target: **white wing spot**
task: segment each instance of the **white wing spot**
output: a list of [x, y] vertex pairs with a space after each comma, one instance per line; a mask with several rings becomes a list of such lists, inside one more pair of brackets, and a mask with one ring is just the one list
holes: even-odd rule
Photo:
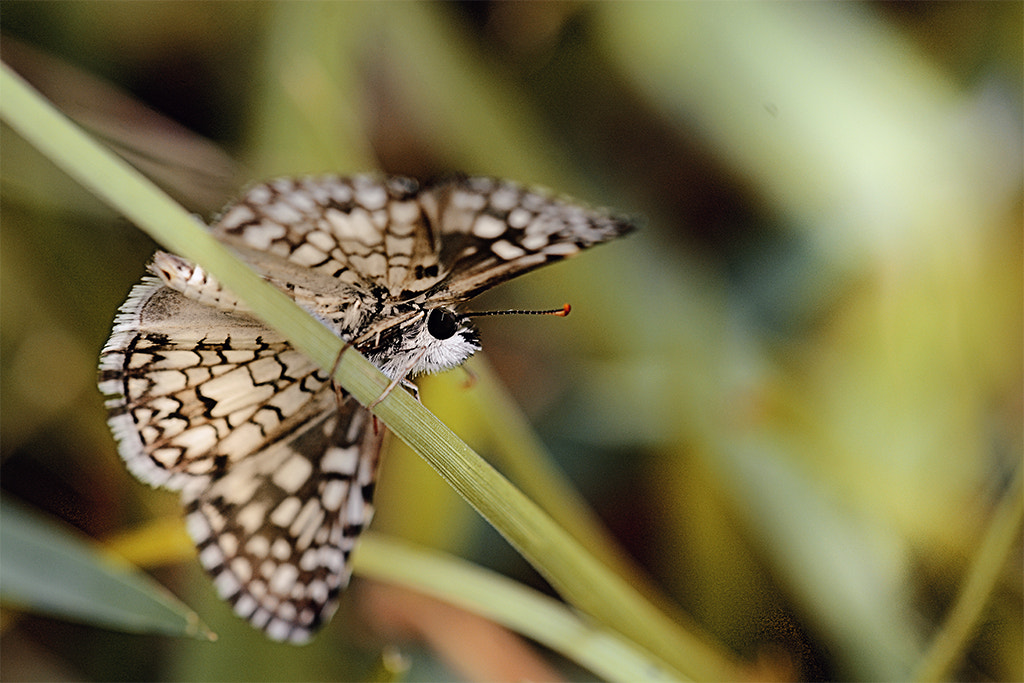
[[392, 202], [390, 206], [390, 210], [392, 226], [390, 232], [399, 235], [411, 234], [414, 226], [414, 222], [420, 217], [420, 209], [416, 202], [412, 201], [406, 201], [404, 202]]
[[487, 197], [483, 192], [467, 192], [462, 190], [458, 190], [452, 193], [452, 204], [456, 207], [460, 209], [472, 211], [477, 211], [481, 209], [486, 205]]
[[218, 544], [227, 557], [231, 557], [237, 555], [238, 545], [238, 539], [233, 533], [222, 533], [218, 539]]
[[305, 529], [309, 522], [320, 509], [320, 502], [314, 499], [308, 499], [299, 514], [293, 522], [289, 529], [289, 533], [294, 537], [299, 537]]
[[299, 565], [300, 569], [307, 572], [314, 571], [319, 565], [319, 554], [317, 550], [311, 548], [304, 551], [299, 561]]
[[174, 441], [175, 445], [183, 449], [190, 454], [197, 454], [208, 451], [216, 444], [218, 436], [216, 429], [210, 425], [202, 425], [188, 430], [175, 437]]
[[242, 583], [248, 583], [252, 577], [252, 565], [245, 557], [235, 557], [230, 563], [230, 569]]
[[375, 184], [367, 184], [356, 187], [356, 200], [366, 208], [371, 210], [378, 209], [384, 206], [387, 200], [387, 195], [386, 191], [382, 186]]
[[235, 520], [247, 533], [252, 534], [263, 525], [266, 514], [266, 503], [259, 501], [252, 501], [236, 514]]
[[321, 462], [321, 469], [326, 472], [330, 472], [348, 475], [354, 475], [358, 461], [358, 449], [354, 447], [350, 448], [330, 447], [325, 453]]
[[308, 233], [305, 237], [306, 241], [311, 245], [322, 251], [325, 255], [337, 246], [335, 241], [331, 235], [321, 230], [316, 230]]
[[[290, 602], [282, 602], [277, 609], [279, 617], [289, 622], [293, 623], [296, 621], [297, 609], [294, 603]], [[294, 590], [292, 590], [289, 595], [294, 598]]]
[[509, 211], [514, 209], [518, 202], [518, 193], [510, 187], [503, 187], [494, 191], [490, 197], [490, 204], [496, 211]]
[[543, 252], [549, 255], [568, 256], [577, 253], [580, 249], [580, 247], [572, 243], [553, 243], [544, 248]]
[[245, 545], [245, 549], [248, 554], [256, 558], [265, 558], [269, 552], [269, 541], [265, 536], [259, 535], [253, 535]]
[[275, 617], [265, 628], [266, 634], [272, 639], [278, 641], [283, 641], [288, 637], [291, 627], [287, 622]]
[[265, 582], [259, 579], [255, 579], [249, 583], [248, 588], [249, 593], [253, 595], [258, 600], [265, 601], [267, 597], [267, 587]]
[[309, 584], [308, 591], [309, 597], [315, 602], [321, 604], [325, 603], [328, 599], [329, 593], [329, 589], [326, 583], [322, 581], [313, 581]]
[[266, 626], [272, 615], [269, 611], [263, 608], [259, 608], [249, 617], [250, 623], [257, 628], [264, 629]]
[[269, 589], [274, 593], [281, 595], [285, 595], [289, 593], [294, 585], [298, 577], [298, 570], [295, 566], [288, 564], [281, 564], [274, 573], [269, 582]]
[[506, 260], [512, 260], [524, 256], [527, 252], [523, 249], [505, 240], [498, 240], [491, 245], [492, 251], [500, 258]]
[[286, 528], [290, 525], [301, 508], [301, 502], [296, 496], [290, 496], [278, 504], [268, 519], [274, 524], [282, 528]]
[[374, 278], [378, 279], [383, 277], [386, 272], [387, 263], [385, 257], [381, 254], [372, 254], [370, 257], [364, 258], [356, 256], [350, 258], [351, 263], [361, 271]]
[[366, 210], [357, 208], [348, 214], [348, 220], [345, 224], [345, 229], [339, 231], [338, 235], [340, 239], [357, 241], [365, 245], [371, 245], [378, 242], [380, 236], [378, 231], [373, 224], [369, 214]]
[[[273, 542], [271, 549], [271, 555], [277, 559], [285, 563], [291, 558], [292, 552], [290, 544], [283, 538], [278, 538]], [[282, 564], [282, 566], [288, 566], [287, 564]]]
[[225, 558], [223, 553], [219, 547], [215, 544], [207, 545], [200, 553], [199, 556], [200, 560], [204, 567], [213, 568], [222, 564]]
[[226, 599], [231, 597], [240, 591], [241, 585], [234, 575], [227, 571], [223, 571], [214, 578], [214, 584], [220, 597]]
[[507, 229], [507, 224], [503, 221], [489, 215], [484, 214], [478, 216], [472, 227], [472, 233], [477, 237], [484, 239], [491, 239], [501, 236]]
[[304, 217], [295, 207], [283, 202], [276, 203], [267, 205], [263, 207], [263, 212], [274, 221], [282, 225], [289, 225], [296, 224], [302, 221]]
[[246, 227], [243, 234], [245, 240], [248, 245], [255, 249], [262, 250], [266, 250], [272, 242], [283, 237], [287, 232], [285, 227], [279, 224], [267, 221], [263, 221], [259, 224]]
[[332, 573], [339, 573], [344, 565], [344, 556], [342, 552], [336, 548], [329, 546], [325, 546], [320, 549], [323, 566], [327, 567]]
[[238, 615], [244, 618], [247, 618], [255, 612], [258, 607], [258, 602], [250, 595], [246, 594], [242, 594], [235, 603], [234, 610]]
[[309, 243], [306, 243], [301, 245], [293, 251], [290, 260], [295, 263], [305, 266], [312, 266], [327, 260], [327, 255], [328, 254]]
[[304, 549], [309, 547], [318, 530], [320, 529], [325, 517], [325, 512], [320, 505], [317, 505], [313, 515], [307, 522], [302, 532], [295, 541], [295, 547], [298, 549]]
[[319, 208], [318, 204], [310, 194], [308, 188], [297, 189], [281, 196], [281, 200], [289, 204], [294, 207], [303, 214], [311, 214], [316, 212]]
[[272, 476], [272, 481], [288, 493], [293, 494], [307, 482], [313, 470], [313, 464], [304, 456], [296, 452], [292, 457], [287, 460]]
[[520, 242], [520, 245], [525, 249], [532, 251], [538, 251], [547, 245], [549, 240], [547, 235], [543, 234], [526, 235]]
[[272, 577], [278, 566], [278, 563], [268, 559], [260, 564], [259, 572], [261, 576], [268, 579]]
[[324, 486], [321, 495], [321, 500], [325, 509], [332, 512], [339, 510], [349, 489], [349, 482], [335, 479], [327, 482]]
[[236, 204], [219, 219], [219, 224], [228, 229], [233, 229], [256, 218], [255, 214], [250, 207], [244, 204]]

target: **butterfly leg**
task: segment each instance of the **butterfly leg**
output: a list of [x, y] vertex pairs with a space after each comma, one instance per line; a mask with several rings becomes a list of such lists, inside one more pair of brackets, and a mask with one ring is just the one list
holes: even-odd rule
[[400, 384], [411, 392], [415, 398], [419, 401], [418, 387], [407, 379], [409, 372], [415, 367], [426, 352], [424, 348], [414, 357], [410, 361], [406, 369], [402, 372], [397, 374], [381, 394], [371, 403], [367, 407], [371, 410], [381, 402]]
[[462, 388], [467, 390], [473, 388], [477, 384], [478, 378], [477, 374], [475, 373], [469, 368], [464, 365], [459, 367], [464, 371], [466, 377], [462, 384]]
[[351, 399], [351, 395], [344, 391], [342, 387], [335, 382], [334, 378], [343, 356], [347, 350], [353, 346], [352, 341], [346, 341], [337, 356], [331, 368], [330, 375], [331, 384], [335, 394], [337, 404], [340, 410], [346, 402]]
[[418, 388], [415, 384], [401, 376], [394, 379], [376, 399], [366, 406], [371, 410], [385, 400], [396, 387], [400, 385], [411, 393], [419, 402], [419, 393]]

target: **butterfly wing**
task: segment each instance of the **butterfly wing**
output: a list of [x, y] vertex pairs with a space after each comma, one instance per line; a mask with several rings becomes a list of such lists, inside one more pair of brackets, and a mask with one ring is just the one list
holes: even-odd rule
[[419, 292], [440, 280], [435, 238], [419, 203], [419, 186], [415, 181], [401, 177], [377, 178], [367, 176], [329, 177], [283, 178], [254, 186], [226, 210], [212, 226], [213, 234], [223, 241], [246, 252], [256, 251], [280, 257], [297, 266], [359, 288], [368, 287], [396, 296], [407, 290]]
[[433, 226], [439, 237], [439, 258], [444, 276], [431, 293], [431, 298], [443, 301], [464, 301], [500, 283], [551, 262], [567, 258], [586, 248], [628, 233], [636, 228], [635, 220], [600, 209], [592, 209], [571, 200], [557, 197], [540, 190], [530, 189], [510, 181], [484, 177], [453, 178], [421, 192], [421, 201], [429, 224]]
[[153, 277], [136, 286], [116, 318], [113, 333], [102, 353], [100, 363], [100, 390], [108, 396], [109, 422], [127, 466], [140, 479], [152, 485], [179, 490], [195, 475], [219, 475], [233, 464], [283, 438], [334, 405], [326, 375], [275, 332], [250, 316], [230, 313], [201, 304], [169, 288]]
[[302, 433], [251, 455], [219, 477], [186, 486], [183, 494], [187, 526], [198, 548], [201, 563], [211, 575], [219, 595], [232, 605], [236, 613], [275, 640], [304, 643], [330, 619], [351, 573], [350, 554], [360, 533], [372, 517], [372, 497], [383, 431], [372, 428], [372, 415], [354, 401], [347, 401], [342, 408], [312, 422]]
[[175, 291], [156, 278], [148, 278], [134, 288], [115, 321], [114, 331], [100, 358], [100, 388], [108, 397], [109, 422], [129, 470], [145, 483], [180, 491], [188, 510], [188, 528], [198, 547], [202, 564], [213, 577], [220, 595], [232, 603], [236, 611], [274, 638], [302, 642], [329, 617], [351, 572], [347, 554], [372, 513], [371, 499], [382, 434], [368, 427], [369, 413], [352, 400], [339, 405], [325, 373], [252, 316], [219, 310]]
[[600, 209], [594, 209], [507, 181], [484, 177], [454, 178], [421, 188], [415, 181], [403, 177], [324, 176], [315, 178], [281, 179], [255, 186], [221, 216], [213, 228], [214, 234], [236, 247], [270, 253], [302, 267], [356, 286], [369, 283], [382, 289], [395, 300], [409, 300], [424, 293], [434, 302], [461, 303], [498, 283], [634, 230], [635, 221]]

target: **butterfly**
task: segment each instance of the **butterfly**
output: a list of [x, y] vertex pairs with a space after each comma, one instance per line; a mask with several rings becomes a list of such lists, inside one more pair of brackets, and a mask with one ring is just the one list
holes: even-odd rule
[[[108, 422], [127, 468], [144, 483], [181, 492], [187, 528], [218, 593], [237, 613], [274, 640], [304, 643], [330, 619], [351, 574], [350, 557], [361, 531], [368, 525], [384, 429], [377, 427], [369, 410], [336, 390], [329, 375], [253, 315], [246, 305], [200, 266], [175, 255], [157, 251], [145, 277], [120, 308], [99, 362], [99, 389], [107, 396]], [[634, 230], [634, 220], [500, 179], [461, 176], [422, 186], [408, 177], [330, 176], [278, 179], [253, 186], [216, 219], [209, 230], [268, 281], [283, 291], [396, 382], [457, 366], [481, 348], [478, 333], [460, 307], [481, 292], [518, 275]]]

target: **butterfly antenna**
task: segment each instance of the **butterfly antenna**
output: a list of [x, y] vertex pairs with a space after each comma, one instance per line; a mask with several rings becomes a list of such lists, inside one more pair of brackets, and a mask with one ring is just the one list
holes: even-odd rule
[[571, 312], [571, 304], [565, 303], [562, 308], [547, 310], [529, 310], [517, 309], [477, 312], [464, 313], [463, 317], [475, 317], [505, 315], [551, 315], [561, 317], [565, 317]]

